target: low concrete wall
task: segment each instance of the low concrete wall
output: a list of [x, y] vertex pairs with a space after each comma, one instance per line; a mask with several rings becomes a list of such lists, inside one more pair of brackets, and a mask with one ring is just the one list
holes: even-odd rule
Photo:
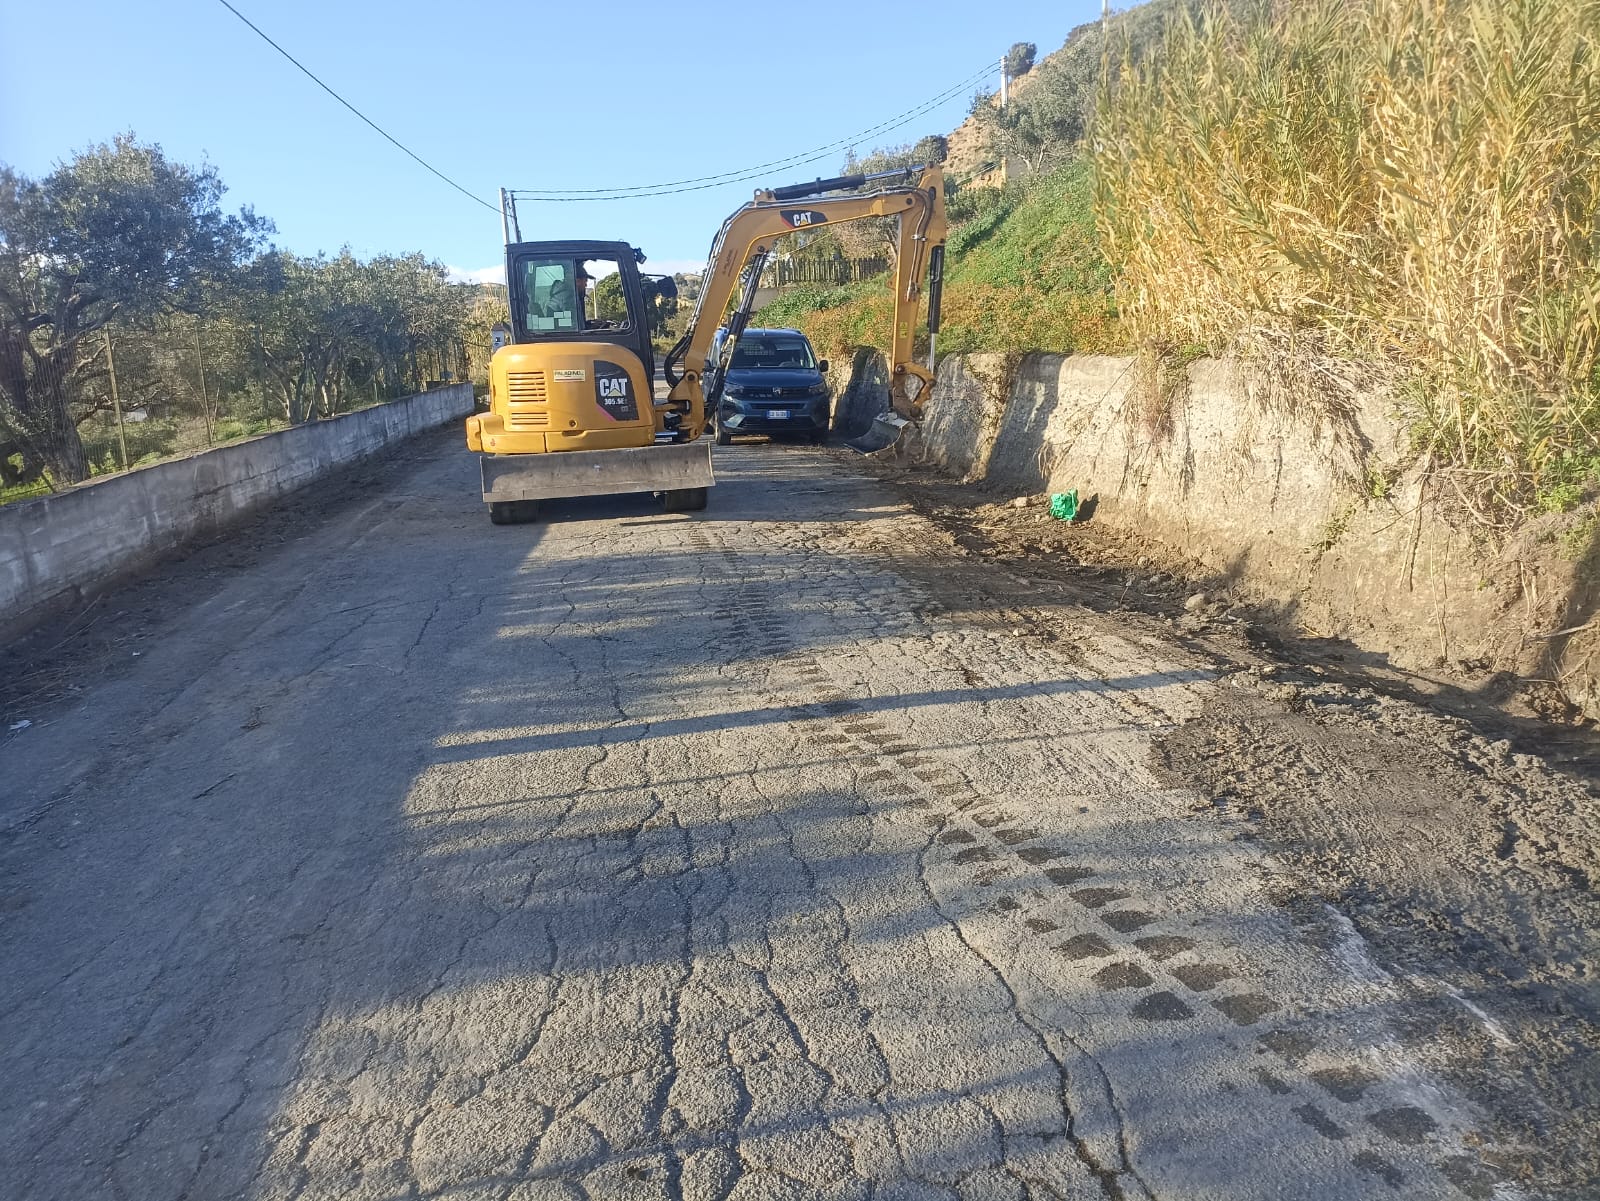
[[[1093, 518], [1164, 541], [1316, 634], [1342, 637], [1412, 669], [1465, 661], [1561, 683], [1570, 699], [1591, 715], [1600, 716], [1600, 518], [1593, 505], [1576, 513], [1537, 519], [1509, 540], [1492, 539], [1482, 526], [1463, 516], [1453, 490], [1409, 457], [1385, 396], [1358, 396], [1330, 415], [1327, 405], [1310, 405], [1236, 363], [1204, 360], [1191, 364], [1159, 403], [1136, 384], [1137, 366], [1129, 358], [977, 355], [946, 358], [917, 440], [902, 450], [967, 479], [1022, 493], [1076, 490], [1097, 500]], [[872, 377], [858, 364], [856, 379]]]
[[60, 493], [0, 507], [0, 628], [16, 631], [59, 604], [194, 538], [213, 532], [269, 502], [403, 438], [472, 413], [474, 405], [471, 384], [458, 384], [329, 419], [237, 442], [186, 457], [92, 481]]

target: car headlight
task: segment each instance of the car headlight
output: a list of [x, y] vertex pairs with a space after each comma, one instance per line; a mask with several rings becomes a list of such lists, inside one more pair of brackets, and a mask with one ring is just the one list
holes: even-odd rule
[[724, 396], [730, 398], [740, 398], [744, 395], [745, 389], [739, 385], [729, 384], [724, 387]]

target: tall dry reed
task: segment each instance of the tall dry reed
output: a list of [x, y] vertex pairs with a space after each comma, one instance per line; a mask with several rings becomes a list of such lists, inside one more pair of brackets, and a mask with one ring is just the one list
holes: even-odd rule
[[1113, 71], [1100, 102], [1093, 138], [1100, 236], [1116, 269], [1122, 317], [1144, 345], [1203, 345], [1213, 351], [1363, 362], [1396, 386], [1420, 452], [1470, 486], [1462, 491], [1486, 517], [1539, 504], [1559, 507], [1600, 469], [1600, 0], [1266, 0], [1258, 6], [1220, 4], [1174, 15], [1160, 53]]

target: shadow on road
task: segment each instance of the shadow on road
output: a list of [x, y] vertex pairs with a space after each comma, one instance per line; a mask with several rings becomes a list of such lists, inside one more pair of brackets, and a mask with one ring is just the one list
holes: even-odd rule
[[[1202, 678], [1196, 673], [1037, 677], [1036, 659], [1000, 656], [965, 678], [934, 663], [917, 610], [942, 595], [865, 557], [749, 534], [719, 543], [695, 520], [655, 521], [640, 498], [561, 504], [539, 526], [493, 528], [444, 461], [393, 482], [404, 498], [370, 520], [336, 523], [273, 552], [170, 629], [116, 709], [92, 694], [55, 735], [105, 739], [94, 768], [2, 846], [0, 1070], [20, 1088], [0, 1102], [0, 1174], [33, 1197], [500, 1196], [520, 1181], [583, 1179], [590, 1194], [685, 1196], [692, 1178], [909, 1181], [906, 1196], [953, 1196], [957, 1180], [1002, 1183], [1006, 1171], [1088, 1190], [1123, 1170], [1115, 1132], [1092, 1144], [1069, 1132], [1069, 1097], [1120, 1114], [1077, 1036], [1122, 1063], [1179, 1064], [1155, 1077], [1234, 1078], [1255, 1035], [1196, 997], [1129, 1025], [1122, 985], [1098, 983], [1050, 941], [993, 935], [1034, 971], [1056, 1026], [1022, 1010], [1008, 975], [952, 921], [1012, 924], [1072, 885], [1071, 866], [1104, 873], [1123, 827], [1045, 843], [1008, 818], [1087, 786], [1129, 732], [1113, 701]], [[1196, 1105], [1145, 1136], [1151, 1146], [1227, 1144], [1235, 1152], [1191, 1168], [1196, 1190], [1326, 1155], [1327, 1136], [1305, 1121], [1241, 1143], [1234, 1112]], [[880, 494], [851, 484], [811, 502], [793, 460], [744, 466], [717, 510], [730, 523], [880, 514]], [[989, 857], [935, 836], [968, 810], [995, 817]], [[1075, 736], [1014, 727], [1029, 703], [1072, 703]], [[1227, 1036], [1175, 1039], [1178, 1012]], [[1204, 875], [1175, 851], [1163, 872]]]

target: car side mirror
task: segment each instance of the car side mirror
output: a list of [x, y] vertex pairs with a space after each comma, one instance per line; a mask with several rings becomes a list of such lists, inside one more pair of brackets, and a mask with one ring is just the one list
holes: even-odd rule
[[819, 372], [826, 373], [829, 368], [829, 361], [825, 358], [818, 360], [817, 368]]

